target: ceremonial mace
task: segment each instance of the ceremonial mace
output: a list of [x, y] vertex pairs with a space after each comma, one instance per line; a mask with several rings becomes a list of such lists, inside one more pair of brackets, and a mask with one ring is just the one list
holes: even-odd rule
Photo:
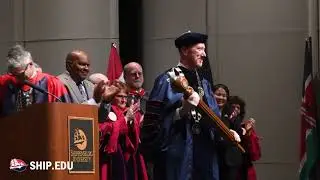
[[[208, 106], [201, 98], [198, 105], [198, 106], [212, 121], [221, 132], [224, 137], [238, 147], [238, 148], [242, 153], [246, 153], [243, 147], [236, 141], [233, 134], [229, 129], [223, 122]], [[193, 88], [189, 86], [187, 79], [183, 76], [177, 76], [177, 73], [174, 73], [175, 70], [173, 70], [172, 73], [168, 73], [170, 77], [170, 80], [172, 85], [175, 90], [184, 94], [184, 98], [189, 98], [187, 97], [191, 96], [194, 91], [194, 89]]]

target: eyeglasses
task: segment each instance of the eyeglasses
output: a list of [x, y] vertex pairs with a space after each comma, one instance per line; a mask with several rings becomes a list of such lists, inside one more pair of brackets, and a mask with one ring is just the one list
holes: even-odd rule
[[8, 73], [13, 75], [14, 76], [20, 76], [24, 74], [25, 74], [26, 70], [28, 69], [29, 65], [33, 64], [32, 63], [28, 63], [24, 69], [23, 70], [19, 68], [15, 68], [9, 69], [9, 72]]
[[128, 96], [124, 95], [116, 95], [117, 98], [126, 98], [127, 100]]

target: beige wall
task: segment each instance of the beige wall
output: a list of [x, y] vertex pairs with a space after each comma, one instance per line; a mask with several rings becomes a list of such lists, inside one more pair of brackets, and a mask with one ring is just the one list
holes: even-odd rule
[[219, 77], [218, 81], [228, 84], [233, 92], [242, 96], [247, 100], [248, 106], [248, 115], [256, 118], [258, 123], [257, 128], [262, 137], [263, 157], [257, 164], [257, 168], [260, 179], [297, 179], [299, 139], [299, 107], [300, 103], [304, 54], [304, 40], [307, 30], [307, 16], [306, 2], [300, 1], [284, 1], [271, 0], [267, 1], [219, 1], [217, 9], [218, 13], [218, 37], [217, 60], [219, 63]]
[[259, 180], [289, 180], [298, 179], [297, 172], [298, 168], [299, 126], [299, 110], [304, 54], [304, 41], [307, 31], [307, 2], [292, 0], [283, 1], [275, 0], [262, 1], [242, 0], [201, 0], [197, 1], [185, 0], [159, 0], [149, 1], [145, 0], [143, 9], [145, 15], [143, 20], [144, 26], [144, 65], [146, 69], [146, 87], [151, 89], [155, 77], [169, 67], [178, 64], [178, 53], [174, 46], [174, 38], [187, 30], [203, 32], [209, 34], [208, 50], [212, 68], [214, 72], [215, 82], [224, 83], [230, 87], [232, 94], [240, 95], [246, 100], [248, 116], [253, 117], [257, 120], [257, 129], [262, 138], [262, 159], [256, 163]]
[[1, 1], [0, 4], [0, 22], [1, 26], [0, 31], [0, 53], [2, 60], [2, 66], [0, 66], [0, 72], [4, 72], [6, 69], [5, 65], [5, 61], [4, 59], [8, 49], [12, 43], [12, 41], [15, 41], [15, 33], [13, 30], [14, 22], [14, 18], [13, 13], [14, 15], [13, 9], [13, 5], [14, 7], [13, 1], [5, 0], [7, 1]]
[[[258, 172], [259, 180], [290, 180], [297, 179], [298, 159], [299, 111], [303, 61], [304, 38], [307, 32], [307, 2], [294, 0], [196, 0], [143, 0], [143, 55], [147, 90], [151, 88], [155, 77], [161, 72], [178, 63], [178, 54], [173, 43], [175, 37], [188, 30], [201, 32], [209, 34], [208, 49], [212, 68], [214, 72], [215, 82], [225, 83], [231, 88], [232, 93], [244, 97], [248, 105], [248, 116], [256, 117], [258, 133], [262, 136], [263, 158], [256, 165]], [[4, 59], [8, 48], [15, 42], [25, 41], [27, 47], [45, 71], [55, 74], [64, 71], [64, 60], [66, 53], [74, 49], [82, 49], [88, 52], [92, 61], [93, 71], [105, 72], [107, 59], [111, 41], [118, 41], [119, 37], [118, 28], [118, 0], [58, 0], [54, 1], [32, 0], [1, 0], [0, 5], [0, 56]], [[1, 72], [5, 72], [5, 65], [0, 67]]]
[[[91, 61], [93, 72], [105, 72], [107, 64], [111, 42], [119, 42], [118, 17], [118, 0], [70, 0], [66, 1], [62, 0], [49, 1], [35, 0], [30, 1], [12, 0], [4, 0], [0, 2], [1, 14], [0, 22], [3, 28], [0, 28], [0, 56], [4, 58], [10, 45], [20, 41], [25, 41], [26, 48], [31, 51], [34, 58], [43, 68], [45, 72], [56, 74], [65, 71], [65, 58], [67, 53], [74, 49], [82, 49], [88, 53]], [[1, 72], [5, 71], [5, 67], [1, 66]]]

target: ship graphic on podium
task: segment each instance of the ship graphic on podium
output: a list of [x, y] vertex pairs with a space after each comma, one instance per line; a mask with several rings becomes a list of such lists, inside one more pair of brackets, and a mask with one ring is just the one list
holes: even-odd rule
[[73, 144], [80, 150], [85, 150], [87, 146], [87, 138], [84, 131], [82, 129], [76, 128], [75, 127], [74, 134], [74, 142]]

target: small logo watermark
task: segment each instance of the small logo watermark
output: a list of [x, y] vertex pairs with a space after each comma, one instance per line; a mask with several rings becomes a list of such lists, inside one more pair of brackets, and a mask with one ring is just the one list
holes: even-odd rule
[[24, 161], [20, 159], [18, 159], [14, 158], [16, 159], [11, 159], [10, 164], [10, 170], [12, 170], [18, 172], [22, 172], [28, 169], [32, 171], [39, 171], [58, 170], [72, 170], [73, 168], [73, 162], [71, 161], [30, 161], [30, 163], [28, 164]]
[[10, 164], [10, 165], [9, 169], [17, 172], [21, 172], [25, 171], [28, 165], [22, 160], [20, 159], [11, 159]]

